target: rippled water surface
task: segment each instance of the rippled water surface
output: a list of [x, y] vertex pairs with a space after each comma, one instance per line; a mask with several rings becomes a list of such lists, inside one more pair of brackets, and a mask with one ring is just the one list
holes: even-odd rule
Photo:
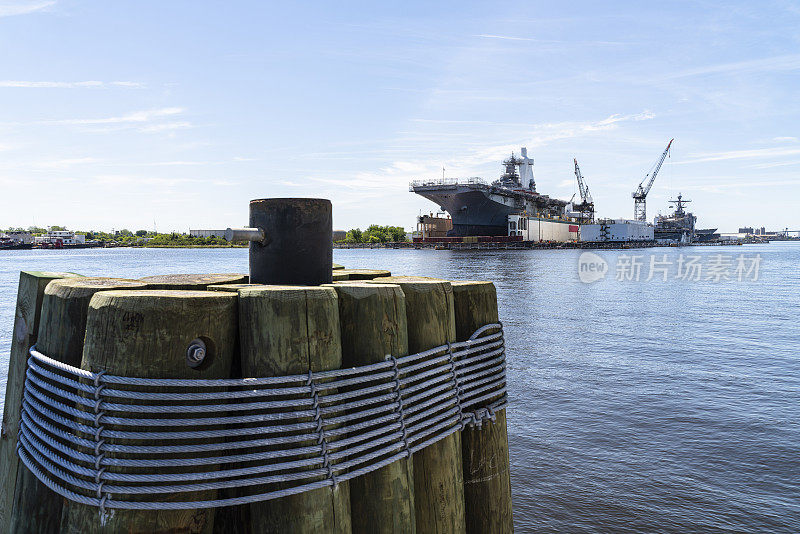
[[[457, 279], [488, 279], [496, 282], [508, 346], [510, 403], [508, 414], [515, 521], [518, 532], [800, 532], [800, 243], [775, 243], [768, 245], [637, 250], [644, 261], [640, 281], [615, 281], [615, 267], [625, 260], [617, 250], [598, 253], [611, 267], [606, 279], [587, 285], [577, 279], [579, 250], [532, 251], [335, 250], [334, 260], [352, 268], [386, 268], [394, 272]], [[247, 272], [246, 249], [102, 249], [73, 251], [0, 251], [0, 398], [3, 402], [19, 270], [71, 271], [87, 275], [134, 277], [163, 273]], [[759, 280], [691, 281], [672, 279], [679, 255], [700, 255], [707, 266], [715, 255], [761, 257]], [[651, 252], [672, 264], [668, 282], [659, 275], [646, 282]]]

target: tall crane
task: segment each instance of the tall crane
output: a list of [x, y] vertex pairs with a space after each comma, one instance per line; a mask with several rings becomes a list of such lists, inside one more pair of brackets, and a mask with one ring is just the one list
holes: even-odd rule
[[654, 167], [639, 184], [636, 191], [631, 194], [634, 200], [634, 220], [646, 221], [646, 198], [663, 163], [669, 152], [671, 145], [675, 138], [672, 138], [658, 160]]
[[575, 175], [578, 183], [581, 200], [581, 204], [575, 206], [580, 213], [580, 222], [585, 223], [591, 223], [594, 219], [594, 206], [592, 197], [582, 175], [576, 158], [574, 158]]

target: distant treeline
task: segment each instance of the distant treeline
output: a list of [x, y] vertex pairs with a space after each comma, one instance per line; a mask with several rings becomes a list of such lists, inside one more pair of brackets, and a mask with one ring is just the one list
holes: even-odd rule
[[238, 244], [234, 245], [228, 242], [223, 237], [195, 237], [188, 234], [174, 232], [170, 233], [160, 233], [144, 230], [132, 231], [124, 229], [113, 233], [93, 231], [84, 232], [87, 241], [94, 240], [109, 243], [114, 243], [125, 246], [140, 247], [222, 247], [243, 246]]
[[[88, 231], [75, 231], [76, 234], [84, 234], [87, 242], [92, 241], [98, 241], [104, 243], [111, 243], [123, 246], [163, 247], [221, 246], [219, 247], [242, 246], [241, 244], [233, 245], [220, 237], [194, 237], [188, 234], [174, 232], [170, 233], [161, 233], [145, 230], [132, 231], [127, 229], [109, 232], [92, 230]], [[371, 243], [404, 242], [408, 241], [405, 228], [396, 226], [390, 226], [370, 225], [365, 231], [358, 228], [347, 231], [345, 239], [338, 241], [345, 243]], [[25, 231], [30, 232], [34, 235], [43, 235], [50, 231], [66, 231], [64, 226], [52, 226], [48, 228], [30, 227], [26, 229], [20, 228], [10, 228], [5, 231]]]
[[403, 242], [407, 241], [406, 232], [404, 227], [372, 225], [363, 231], [358, 228], [352, 229], [347, 232], [345, 239], [340, 241], [346, 243], [375, 243], [398, 242]]
[[[86, 242], [96, 241], [108, 244], [114, 244], [122, 246], [139, 247], [221, 247], [244, 246], [240, 244], [233, 245], [220, 237], [194, 237], [188, 234], [174, 232], [170, 233], [161, 233], [145, 230], [130, 231], [126, 228], [112, 233], [92, 230], [88, 231], [75, 231], [75, 233], [85, 235]], [[50, 231], [66, 231], [64, 226], [52, 226], [48, 229], [36, 227], [22, 228], [10, 228], [5, 231], [26, 231], [36, 235], [43, 235]]]

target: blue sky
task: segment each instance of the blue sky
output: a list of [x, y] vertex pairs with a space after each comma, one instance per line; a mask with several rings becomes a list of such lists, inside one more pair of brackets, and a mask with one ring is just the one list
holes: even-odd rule
[[375, 223], [414, 227], [416, 215], [437, 207], [407, 191], [410, 179], [446, 176], [497, 178], [502, 158], [526, 145], [534, 158], [539, 192], [568, 200], [576, 190], [571, 158], [577, 157], [601, 216], [632, 217], [632, 191], [673, 136], [673, 149], [648, 198], [648, 217], [667, 210], [667, 200], [682, 192], [699, 218], [698, 225], [734, 231], [741, 225], [800, 228], [800, 2], [396, 2], [264, 2], [0, 0], [0, 227], [59, 224], [74, 228], [186, 230], [190, 227], [227, 227], [246, 223], [249, 199], [282, 196], [321, 196], [334, 201], [334, 227], [347, 228]]

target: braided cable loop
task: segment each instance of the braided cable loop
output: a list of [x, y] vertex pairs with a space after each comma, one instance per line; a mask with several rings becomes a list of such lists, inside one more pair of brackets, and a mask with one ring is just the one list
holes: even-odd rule
[[331, 487], [404, 459], [470, 425], [479, 427], [507, 406], [504, 341], [501, 324], [495, 323], [478, 328], [468, 341], [452, 342], [400, 358], [389, 354], [381, 362], [354, 367], [292, 375], [238, 379], [159, 379], [119, 376], [85, 370], [59, 362], [31, 348], [25, 377], [17, 453], [22, 463], [48, 488], [69, 500], [99, 508], [104, 513], [116, 509], [145, 510], [181, 510], [243, 505]]
[[394, 411], [400, 424], [402, 435], [403, 451], [406, 456], [410, 456], [409, 448], [408, 433], [406, 425], [406, 419], [404, 411], [404, 404], [401, 392], [400, 377], [400, 373], [397, 360], [393, 355], [390, 354], [385, 357], [386, 360], [390, 360], [392, 363], [394, 385], [392, 391], [394, 392], [396, 405]]
[[330, 462], [329, 453], [329, 448], [324, 427], [324, 421], [319, 402], [319, 398], [314, 378], [313, 372], [309, 369], [307, 383], [312, 401], [315, 414], [314, 419], [316, 423], [317, 442], [320, 447], [320, 452], [322, 456], [323, 463], [323, 467], [327, 472], [327, 477], [331, 480], [334, 490], [338, 485], [338, 481], [336, 475]]
[[458, 422], [459, 431], [464, 429], [466, 425], [463, 417], [462, 402], [461, 398], [462, 392], [456, 367], [455, 358], [452, 348], [452, 344], [448, 341], [446, 345], [447, 349], [448, 359], [452, 376], [457, 407], [458, 407], [459, 423]]
[[96, 495], [99, 500], [99, 507], [101, 516], [105, 515], [105, 505], [107, 501], [111, 496], [108, 492], [102, 492], [105, 482], [103, 478], [106, 468], [101, 466], [105, 457], [105, 453], [100, 450], [106, 441], [101, 437], [105, 426], [99, 423], [106, 412], [101, 408], [103, 401], [102, 393], [106, 386], [101, 383], [105, 370], [101, 370], [100, 372], [96, 373], [93, 380], [94, 388], [93, 395], [95, 400], [94, 407], [94, 416], [93, 420], [95, 428], [94, 465], [96, 471], [94, 479], [97, 486], [96, 491]]

